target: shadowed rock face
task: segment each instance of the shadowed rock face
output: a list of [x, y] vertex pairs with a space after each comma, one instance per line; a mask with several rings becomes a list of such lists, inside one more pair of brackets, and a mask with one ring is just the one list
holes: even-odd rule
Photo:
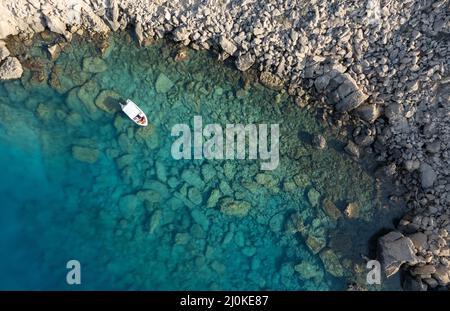
[[314, 80], [314, 85], [317, 92], [327, 98], [329, 104], [335, 107], [336, 110], [340, 112], [349, 112], [357, 108], [367, 100], [368, 96], [360, 88], [355, 80], [347, 73], [345, 67], [330, 60], [326, 60], [319, 62], [312, 60], [311, 59], [305, 70], [305, 77]]
[[378, 240], [379, 246], [379, 257], [381, 261], [384, 271], [387, 277], [391, 276], [399, 271], [401, 266], [406, 263], [412, 265], [418, 264], [418, 259], [415, 254], [415, 250], [414, 245], [410, 238], [406, 237], [402, 234], [398, 232], [393, 231], [385, 235]]

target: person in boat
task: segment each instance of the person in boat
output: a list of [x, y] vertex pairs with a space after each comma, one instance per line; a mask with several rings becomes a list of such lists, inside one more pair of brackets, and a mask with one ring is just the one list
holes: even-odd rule
[[145, 117], [142, 115], [137, 115], [134, 119], [137, 123], [142, 124], [146, 123], [145, 122]]

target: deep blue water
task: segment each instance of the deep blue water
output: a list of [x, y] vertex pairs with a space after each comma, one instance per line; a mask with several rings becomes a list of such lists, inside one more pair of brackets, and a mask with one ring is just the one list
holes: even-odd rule
[[[339, 138], [322, 127], [311, 114], [298, 108], [287, 96], [268, 90], [255, 82], [244, 88], [246, 77], [212, 59], [207, 53], [190, 51], [188, 60], [179, 63], [173, 60], [174, 49], [161, 42], [147, 48], [137, 48], [126, 34], [110, 38], [110, 48], [102, 56], [90, 42], [76, 38], [53, 63], [44, 52], [42, 41], [36, 40], [28, 53], [31, 59], [21, 80], [0, 83], [0, 246], [0, 289], [63, 290], [111, 289], [116, 290], [207, 290], [211, 289], [234, 290], [317, 290], [344, 289], [346, 281], [365, 278], [355, 272], [355, 265], [363, 264], [358, 255], [367, 251], [367, 241], [379, 224], [378, 219], [390, 219], [380, 209], [374, 177], [337, 148], [315, 150], [301, 135], [322, 133], [339, 147]], [[261, 171], [257, 160], [173, 160], [170, 153], [171, 142], [170, 129], [176, 123], [192, 123], [193, 115], [202, 115], [205, 123], [270, 123], [281, 123], [280, 166], [274, 171]], [[147, 113], [151, 124], [145, 129], [136, 127], [108, 100], [101, 99], [104, 90], [112, 97], [131, 98]], [[322, 242], [321, 251], [330, 250], [338, 258], [343, 272], [336, 278], [306, 243], [309, 236]], [[347, 202], [355, 202], [360, 208], [359, 215], [351, 220], [342, 216], [335, 222], [323, 212], [324, 201], [333, 201], [341, 211]], [[66, 263], [73, 258], [81, 263], [81, 285], [66, 284]], [[236, 214], [227, 212], [227, 202], [235, 202], [241, 210]], [[167, 78], [162, 89], [157, 82], [162, 73]], [[302, 224], [293, 231], [292, 219], [301, 219]], [[307, 195], [318, 192], [318, 202], [314, 203]], [[87, 57], [95, 57], [96, 66], [88, 66]]]

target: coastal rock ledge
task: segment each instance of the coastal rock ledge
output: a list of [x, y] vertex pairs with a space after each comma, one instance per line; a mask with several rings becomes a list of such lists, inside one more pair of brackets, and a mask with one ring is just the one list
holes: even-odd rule
[[22, 65], [18, 59], [14, 57], [7, 57], [4, 62], [0, 65], [0, 80], [6, 80], [17, 79], [21, 77], [23, 73]]

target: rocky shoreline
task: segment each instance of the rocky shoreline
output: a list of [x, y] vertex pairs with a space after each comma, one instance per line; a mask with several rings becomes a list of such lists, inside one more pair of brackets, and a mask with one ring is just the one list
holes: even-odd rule
[[[18, 35], [25, 39], [28, 35], [48, 29], [61, 35], [69, 42], [73, 33], [94, 32], [105, 35], [109, 32], [131, 28], [140, 44], [144, 46], [159, 38], [169, 36], [181, 46], [215, 51], [221, 61], [230, 58], [238, 70], [258, 72], [260, 82], [269, 87], [297, 98], [300, 106], [312, 102], [307, 98], [313, 98], [316, 108], [321, 118], [350, 138], [345, 149], [356, 161], [362, 153], [375, 153], [384, 174], [393, 176], [406, 190], [398, 196], [407, 202], [409, 209], [394, 231], [379, 239], [379, 255], [387, 276], [396, 273], [403, 265], [408, 271], [405, 276], [404, 288], [419, 290], [445, 288], [450, 284], [450, 164], [450, 74], [450, 5], [448, 0], [436, 1], [289, 1], [257, 2], [249, 0], [230, 1], [128, 1], [20, 0], [13, 3], [1, 2], [0, 40], [0, 74], [0, 79], [15, 79], [22, 75], [21, 59], [9, 55], [7, 36]], [[65, 43], [61, 42], [48, 47], [49, 54], [55, 58]], [[319, 137], [317, 146], [326, 146]], [[178, 58], [184, 57], [181, 48]]]

